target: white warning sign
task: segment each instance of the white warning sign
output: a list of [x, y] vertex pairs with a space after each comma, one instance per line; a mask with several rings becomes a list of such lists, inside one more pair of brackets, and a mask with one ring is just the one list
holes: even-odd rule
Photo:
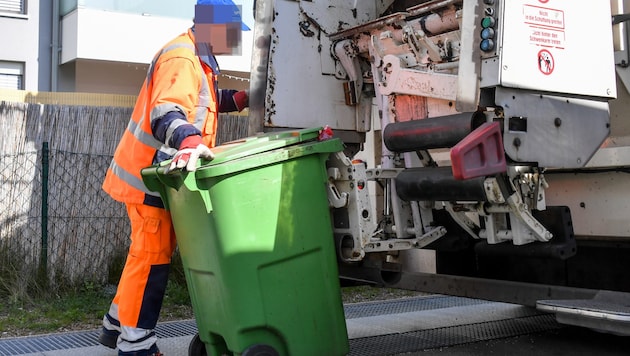
[[[497, 76], [501, 85], [505, 87], [585, 96], [614, 97], [616, 88], [613, 39], [611, 35], [611, 10], [610, 1], [596, 1], [597, 5], [586, 1], [551, 0], [504, 0], [503, 17], [499, 23], [504, 25], [498, 27], [501, 50]], [[594, 60], [598, 63], [595, 67]]]
[[530, 28], [529, 42], [536, 45], [560, 48], [565, 48], [565, 11], [532, 5], [524, 5], [523, 9], [524, 23]]

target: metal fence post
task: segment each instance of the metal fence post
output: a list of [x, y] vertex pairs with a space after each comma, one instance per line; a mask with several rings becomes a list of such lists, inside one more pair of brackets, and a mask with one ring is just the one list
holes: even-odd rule
[[49, 171], [49, 147], [48, 142], [43, 142], [42, 151], [42, 178], [41, 182], [42, 186], [41, 211], [41, 242], [40, 265], [40, 270], [43, 276], [47, 276], [48, 242], [48, 232], [47, 228], [48, 224], [48, 193]]

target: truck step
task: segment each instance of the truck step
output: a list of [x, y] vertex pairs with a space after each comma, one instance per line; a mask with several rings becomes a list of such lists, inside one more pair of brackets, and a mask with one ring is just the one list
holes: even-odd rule
[[554, 313], [558, 322], [564, 324], [580, 326], [618, 335], [630, 336], [630, 293], [607, 291], [600, 291], [591, 299], [546, 300], [541, 300], [537, 301], [537, 309], [543, 311]]

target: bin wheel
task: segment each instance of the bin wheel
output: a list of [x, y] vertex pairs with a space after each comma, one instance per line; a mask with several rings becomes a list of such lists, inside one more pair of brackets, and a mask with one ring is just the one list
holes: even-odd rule
[[260, 344], [256, 344], [258, 345], [253, 345], [244, 350], [242, 354], [242, 356], [279, 356], [279, 353], [272, 347], [268, 345]]
[[201, 339], [200, 338], [198, 333], [197, 333], [190, 342], [188, 350], [188, 355], [191, 356], [207, 356], [207, 353], [205, 345]]

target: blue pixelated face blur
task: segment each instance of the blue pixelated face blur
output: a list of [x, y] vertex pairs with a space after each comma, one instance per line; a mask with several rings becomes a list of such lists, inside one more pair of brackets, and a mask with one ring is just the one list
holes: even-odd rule
[[243, 26], [241, 19], [241, 7], [236, 5], [212, 4], [199, 4], [195, 6], [195, 38], [199, 51], [208, 51], [208, 53], [198, 53], [201, 55], [241, 55], [241, 34]]

